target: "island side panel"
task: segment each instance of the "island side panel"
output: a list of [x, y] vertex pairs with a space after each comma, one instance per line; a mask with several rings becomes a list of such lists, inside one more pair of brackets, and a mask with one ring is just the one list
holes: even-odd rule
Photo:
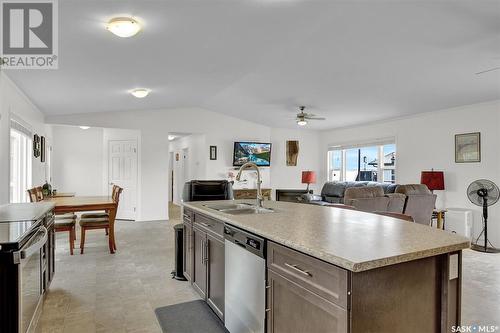
[[441, 256], [427, 258], [351, 274], [351, 333], [379, 332], [441, 332], [441, 307], [442, 301], [441, 290], [443, 265]]
[[442, 269], [441, 282], [442, 287], [441, 292], [441, 332], [451, 332], [453, 326], [458, 326], [461, 322], [461, 297], [462, 275], [462, 251], [441, 255], [441, 265]]

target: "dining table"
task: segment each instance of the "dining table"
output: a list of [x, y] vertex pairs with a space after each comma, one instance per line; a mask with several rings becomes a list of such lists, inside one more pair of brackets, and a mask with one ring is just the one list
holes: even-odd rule
[[52, 198], [65, 197], [72, 197], [76, 196], [76, 193], [74, 192], [55, 192], [48, 196], [48, 197]]
[[109, 215], [109, 242], [114, 245], [110, 247], [111, 254], [115, 252], [115, 239], [114, 228], [117, 209], [117, 203], [113, 200], [111, 196], [60, 196], [56, 197], [48, 197], [43, 200], [46, 202], [51, 202], [55, 204], [54, 211], [55, 214], [61, 214], [78, 212], [99, 211], [106, 211]]

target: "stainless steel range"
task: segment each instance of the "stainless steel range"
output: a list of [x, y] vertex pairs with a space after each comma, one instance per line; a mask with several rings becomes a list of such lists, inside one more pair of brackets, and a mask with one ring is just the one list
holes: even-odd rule
[[31, 332], [35, 327], [40, 312], [44, 294], [47, 289], [54, 274], [54, 217], [52, 211], [53, 206], [44, 204], [0, 205], [0, 295], [0, 332]]

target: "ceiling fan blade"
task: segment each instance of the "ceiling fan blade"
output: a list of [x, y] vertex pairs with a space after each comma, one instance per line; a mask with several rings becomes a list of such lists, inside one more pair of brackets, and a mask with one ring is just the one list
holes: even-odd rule
[[312, 120], [326, 120], [326, 118], [320, 117], [305, 117], [305, 119]]
[[474, 73], [477, 75], [478, 75], [493, 71], [498, 70], [500, 70], [500, 67], [496, 67], [488, 69], [481, 71]]

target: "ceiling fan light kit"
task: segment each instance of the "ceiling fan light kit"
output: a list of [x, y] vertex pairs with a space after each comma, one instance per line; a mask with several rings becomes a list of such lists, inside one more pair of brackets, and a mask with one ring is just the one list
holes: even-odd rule
[[305, 106], [300, 106], [299, 108], [300, 112], [296, 115], [296, 121], [297, 125], [302, 126], [304, 126], [308, 124], [308, 120], [326, 120], [326, 118], [321, 117], [317, 117], [316, 115], [304, 112], [305, 108]]

